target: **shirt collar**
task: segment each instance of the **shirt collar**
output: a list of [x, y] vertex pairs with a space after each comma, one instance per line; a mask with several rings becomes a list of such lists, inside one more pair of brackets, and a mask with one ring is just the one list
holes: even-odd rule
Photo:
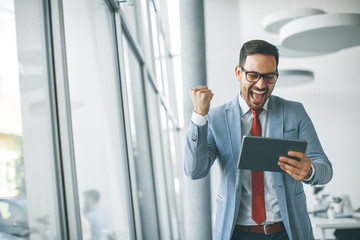
[[[245, 100], [241, 97], [241, 94], [239, 94], [238, 99], [239, 99], [239, 103], [241, 111], [241, 116], [244, 116], [250, 109], [250, 108], [247, 104]], [[268, 111], [268, 105], [269, 99], [267, 99], [263, 107], [263, 110]]]

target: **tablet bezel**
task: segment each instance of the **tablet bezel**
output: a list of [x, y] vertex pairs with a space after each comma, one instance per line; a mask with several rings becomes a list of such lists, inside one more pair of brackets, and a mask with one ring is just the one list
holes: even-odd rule
[[307, 148], [308, 142], [303, 140], [288, 139], [278, 138], [260, 137], [252, 136], [244, 136], [242, 142], [240, 153], [238, 160], [238, 169], [256, 170], [265, 171], [280, 172], [284, 172], [277, 164], [280, 156], [288, 156], [287, 153], [289, 151], [296, 151], [305, 153]]

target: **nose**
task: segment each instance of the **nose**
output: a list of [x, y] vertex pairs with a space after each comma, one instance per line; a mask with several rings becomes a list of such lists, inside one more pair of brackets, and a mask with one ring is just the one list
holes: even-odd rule
[[261, 76], [261, 78], [257, 81], [259, 82], [256, 82], [255, 86], [260, 89], [266, 88], [267, 85], [266, 84], [263, 78], [263, 76]]

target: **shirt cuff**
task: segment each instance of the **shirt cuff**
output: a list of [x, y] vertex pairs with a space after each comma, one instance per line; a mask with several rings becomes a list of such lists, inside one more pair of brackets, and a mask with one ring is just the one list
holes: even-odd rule
[[208, 116], [207, 114], [203, 116], [199, 114], [194, 111], [193, 111], [192, 115], [191, 120], [195, 125], [204, 125], [206, 124], [208, 120]]
[[311, 176], [310, 174], [309, 178], [302, 180], [307, 182], [313, 179], [315, 173], [315, 169], [313, 163], [311, 163], [311, 167], [312, 171]]

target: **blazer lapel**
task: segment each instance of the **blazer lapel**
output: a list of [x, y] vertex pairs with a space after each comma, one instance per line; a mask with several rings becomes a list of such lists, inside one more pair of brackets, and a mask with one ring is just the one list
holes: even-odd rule
[[276, 138], [283, 138], [283, 124], [284, 126], [283, 119], [284, 121], [283, 113], [284, 115], [283, 110], [282, 108], [276, 100], [276, 99], [271, 96], [269, 100], [268, 114], [269, 128], [269, 137]]
[[[275, 98], [270, 97], [268, 118], [269, 124], [269, 137], [278, 138], [283, 138], [284, 113], [282, 106], [277, 102]], [[273, 172], [273, 180], [278, 202], [279, 203], [281, 215], [284, 223], [288, 223], [289, 219], [287, 208], [287, 203], [285, 194], [286, 188], [285, 190], [284, 177], [284, 172]]]
[[[276, 138], [283, 138], [283, 130], [284, 120], [283, 113], [284, 115], [283, 109], [276, 100], [275, 98], [271, 97], [270, 96], [268, 116], [269, 126], [269, 137]], [[281, 172], [273, 172], [273, 177], [275, 186], [283, 186], [283, 173]]]
[[238, 101], [238, 94], [237, 96], [228, 106], [225, 110], [225, 114], [228, 133], [230, 137], [231, 147], [232, 148], [233, 160], [236, 168], [237, 168], [238, 156], [239, 158], [241, 144], [242, 140], [241, 131], [240, 107]]

